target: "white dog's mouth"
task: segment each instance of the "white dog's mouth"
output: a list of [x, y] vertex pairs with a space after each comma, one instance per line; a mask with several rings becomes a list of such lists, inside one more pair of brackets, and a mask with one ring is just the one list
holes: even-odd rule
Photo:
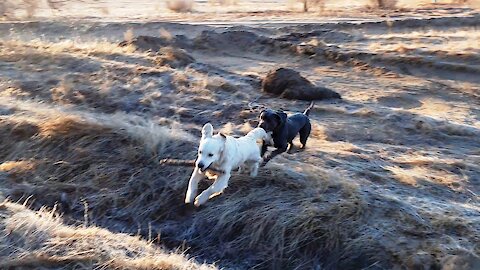
[[208, 165], [208, 166], [204, 168], [200, 168], [199, 166], [199, 169], [202, 173], [203, 172], [207, 171], [211, 166], [213, 164]]

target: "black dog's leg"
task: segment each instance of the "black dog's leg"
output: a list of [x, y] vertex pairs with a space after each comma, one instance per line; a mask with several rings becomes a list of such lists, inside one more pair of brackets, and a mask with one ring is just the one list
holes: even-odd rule
[[289, 145], [287, 153], [290, 153], [288, 154], [292, 153], [293, 149], [294, 149], [294, 145], [292, 141], [288, 143], [290, 144]]
[[268, 144], [264, 141], [262, 141], [261, 153], [261, 157], [263, 157], [267, 151], [268, 149]]
[[289, 145], [285, 143], [285, 145], [283, 145], [279, 148], [278, 148], [273, 151], [265, 158], [264, 159], [262, 164], [260, 165], [262, 166], [266, 165], [266, 163], [276, 156], [286, 151], [287, 151], [288, 146]]
[[301, 128], [299, 132], [300, 136], [300, 141], [302, 145], [301, 147], [303, 150], [306, 146], [306, 143], [311, 131], [311, 124], [310, 122], [306, 122], [306, 124]]

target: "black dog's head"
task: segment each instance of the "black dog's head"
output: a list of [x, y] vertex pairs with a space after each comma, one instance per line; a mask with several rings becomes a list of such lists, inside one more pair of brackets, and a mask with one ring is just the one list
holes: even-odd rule
[[279, 111], [275, 111], [268, 109], [261, 111], [260, 116], [259, 124], [258, 126], [262, 128], [266, 131], [268, 132], [272, 132], [282, 126], [285, 125], [287, 118], [287, 114], [283, 112]]

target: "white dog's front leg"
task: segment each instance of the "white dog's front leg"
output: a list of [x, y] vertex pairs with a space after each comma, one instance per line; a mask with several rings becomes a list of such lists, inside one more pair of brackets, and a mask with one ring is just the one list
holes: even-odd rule
[[250, 175], [251, 177], [255, 177], [257, 176], [260, 163], [260, 161], [259, 161], [252, 163], [252, 164], [250, 168]]
[[186, 193], [185, 202], [187, 204], [191, 203], [197, 195], [197, 190], [199, 181], [203, 178], [203, 174], [200, 171], [196, 166], [193, 172], [189, 181], [188, 188]]
[[205, 203], [208, 199], [217, 195], [221, 193], [228, 186], [228, 182], [231, 175], [229, 171], [227, 173], [220, 175], [210, 187], [205, 190], [199, 195], [195, 198], [195, 200], [194, 205], [198, 207], [199, 206]]

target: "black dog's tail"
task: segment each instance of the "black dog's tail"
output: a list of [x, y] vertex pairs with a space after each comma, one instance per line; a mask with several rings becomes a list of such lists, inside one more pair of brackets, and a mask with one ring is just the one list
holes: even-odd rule
[[313, 107], [314, 106], [314, 102], [312, 101], [308, 108], [305, 110], [303, 114], [306, 114], [304, 115], [309, 116], [310, 111]]

